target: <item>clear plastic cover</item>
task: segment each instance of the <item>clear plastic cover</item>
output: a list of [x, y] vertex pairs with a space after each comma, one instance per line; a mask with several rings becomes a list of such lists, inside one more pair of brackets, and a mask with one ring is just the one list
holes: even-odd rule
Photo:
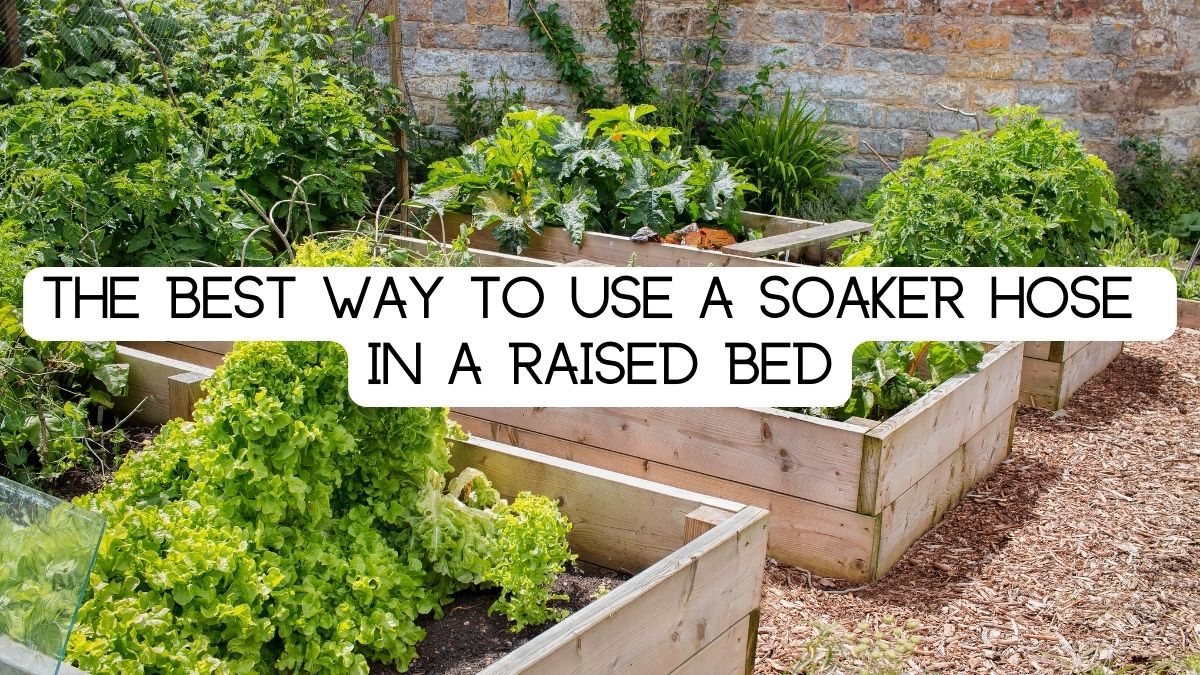
[[4, 478], [0, 476], [0, 672], [9, 669], [27, 673], [57, 673], [64, 657], [68, 638], [84, 595], [106, 522], [99, 514]]

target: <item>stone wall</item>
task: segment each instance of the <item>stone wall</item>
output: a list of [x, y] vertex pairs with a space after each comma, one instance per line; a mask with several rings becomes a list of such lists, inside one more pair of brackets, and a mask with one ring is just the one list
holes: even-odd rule
[[[1174, 155], [1200, 154], [1200, 0], [759, 0], [726, 1], [725, 16], [734, 24], [727, 38], [729, 52], [722, 84], [726, 93], [749, 81], [777, 47], [788, 66], [779, 77], [788, 88], [807, 90], [827, 107], [829, 119], [840, 127], [857, 153], [850, 167], [861, 173], [878, 173], [898, 158], [921, 153], [930, 139], [974, 127], [974, 121], [946, 108], [981, 113], [993, 107], [1020, 103], [1040, 106], [1046, 113], [1065, 118], [1094, 151], [1112, 160], [1119, 140], [1134, 134], [1159, 136]], [[480, 81], [503, 71], [526, 88], [530, 103], [572, 110], [576, 103], [515, 20], [526, 0], [403, 0], [404, 70], [408, 86], [423, 116], [437, 123], [445, 122], [444, 99], [464, 70]], [[643, 47], [659, 74], [678, 61], [687, 41], [703, 33], [704, 0], [644, 1], [640, 9], [647, 29]], [[586, 47], [589, 64], [606, 78], [613, 49], [600, 28], [607, 14], [602, 0], [560, 0], [560, 5]]]

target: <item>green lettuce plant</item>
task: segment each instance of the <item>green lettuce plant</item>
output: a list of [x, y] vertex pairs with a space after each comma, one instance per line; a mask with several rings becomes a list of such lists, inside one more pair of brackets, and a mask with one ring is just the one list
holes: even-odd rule
[[[372, 660], [407, 668], [424, 633], [416, 619], [429, 613], [438, 616], [454, 592], [473, 585], [497, 586], [500, 597], [493, 609], [522, 625], [555, 617], [550, 588], [557, 573], [571, 558], [564, 539], [569, 527], [552, 503], [522, 496], [508, 505], [479, 472], [467, 470], [452, 480], [448, 437], [459, 433], [442, 408], [360, 408], [349, 400], [346, 354], [336, 343], [238, 343], [206, 385], [207, 396], [197, 404], [194, 422], [171, 421], [147, 449], [130, 457], [105, 488], [79, 502], [109, 517], [109, 532], [102, 544], [89, 598], [80, 609], [79, 624], [71, 638], [70, 655], [79, 666], [92, 673], [161, 672], [301, 672], [366, 674]], [[298, 264], [385, 264], [365, 242], [348, 246], [308, 243], [297, 248]]]

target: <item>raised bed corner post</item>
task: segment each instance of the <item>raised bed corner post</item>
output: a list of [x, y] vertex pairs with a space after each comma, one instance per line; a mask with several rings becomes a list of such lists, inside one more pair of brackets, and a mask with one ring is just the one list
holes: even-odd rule
[[23, 57], [21, 45], [19, 11], [17, 4], [18, 0], [0, 0], [0, 22], [2, 22], [5, 39], [4, 60], [3, 65], [10, 68], [17, 67], [21, 62]]

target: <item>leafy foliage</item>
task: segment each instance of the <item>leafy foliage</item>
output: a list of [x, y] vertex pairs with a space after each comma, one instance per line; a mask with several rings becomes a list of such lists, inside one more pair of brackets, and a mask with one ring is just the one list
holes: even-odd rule
[[613, 77], [620, 90], [623, 99], [635, 104], [648, 103], [655, 99], [655, 93], [649, 82], [649, 76], [652, 69], [642, 56], [639, 41], [642, 30], [642, 23], [635, 14], [636, 0], [606, 0], [608, 19], [602, 26], [606, 35], [616, 48], [612, 69]]
[[806, 203], [830, 192], [838, 180], [833, 174], [847, 149], [839, 134], [827, 126], [824, 115], [804, 96], [794, 96], [789, 90], [777, 107], [763, 106], [738, 115], [715, 130], [720, 156], [729, 160], [761, 189], [747, 198], [747, 205], [752, 211], [793, 216], [803, 210]]
[[114, 363], [115, 347], [112, 343], [84, 342], [44, 342], [33, 340], [22, 329], [21, 295], [24, 273], [40, 262], [42, 246], [21, 243], [21, 231], [12, 223], [0, 223], [0, 408], [0, 474], [24, 483], [40, 483], [52, 480], [74, 466], [92, 466], [123, 440], [119, 430], [105, 430], [100, 423], [101, 412], [113, 406], [113, 397], [126, 393], [128, 366]]
[[1042, 117], [1035, 108], [1019, 107], [993, 111], [997, 124], [995, 131], [966, 133], [954, 140], [934, 140], [925, 156], [906, 160], [897, 171], [886, 177], [874, 199], [879, 202], [873, 235], [850, 244], [843, 264], [902, 266], [1063, 266], [1100, 264], [1100, 255], [1095, 240], [1109, 236], [1129, 220], [1118, 208], [1113, 175], [1102, 160], [1085, 152], [1074, 132], [1067, 132], [1059, 121]]
[[1118, 186], [1121, 204], [1137, 225], [1153, 233], [1156, 238], [1173, 237], [1180, 240], [1186, 246], [1193, 246], [1200, 238], [1200, 159], [1194, 158], [1187, 161], [1174, 160], [1167, 156], [1159, 141], [1131, 138], [1121, 144], [1121, 148], [1133, 154], [1133, 162], [1118, 174]]
[[528, 110], [510, 113], [496, 133], [465, 148], [461, 156], [432, 165], [429, 181], [418, 187], [412, 204], [435, 212], [471, 210], [474, 230], [490, 227], [505, 249], [520, 252], [533, 232], [541, 232], [546, 223], [565, 227], [578, 245], [586, 228], [607, 231], [632, 231], [644, 226], [666, 235], [678, 224], [701, 221], [737, 228], [745, 192], [754, 189], [726, 162], [701, 149], [690, 159], [670, 143], [677, 131], [639, 121], [656, 110], [650, 105], [623, 107], [591, 110], [587, 127], [544, 111]]
[[527, 29], [531, 40], [535, 46], [539, 47], [558, 72], [560, 81], [569, 87], [580, 100], [579, 110], [610, 105], [603, 88], [598, 82], [594, 72], [582, 62], [584, 49], [575, 36], [574, 31], [561, 15], [559, 6], [556, 2], [539, 9], [535, 0], [525, 0], [523, 10], [518, 22]]
[[917, 342], [864, 342], [855, 349], [852, 359], [852, 395], [840, 408], [802, 409], [806, 413], [841, 420], [857, 417], [883, 421], [899, 412], [943, 382], [961, 373], [975, 370], [983, 358], [984, 350], [980, 344], [969, 342], [950, 342], [921, 341]]
[[458, 90], [447, 96], [447, 108], [456, 133], [457, 143], [464, 144], [473, 142], [490, 134], [502, 124], [505, 116], [511, 109], [524, 107], [526, 93], [524, 87], [512, 89], [510, 79], [503, 72], [499, 78], [489, 78], [487, 92], [478, 92], [465, 71], [460, 74], [460, 85]]
[[551, 601], [568, 599], [566, 595], [553, 595], [551, 591], [556, 576], [565, 570], [564, 561], [575, 560], [564, 544], [572, 525], [558, 511], [557, 507], [549, 498], [521, 492], [510, 506], [500, 508], [496, 528], [497, 546], [501, 552], [498, 564], [487, 569], [484, 576], [487, 581], [504, 590], [489, 610], [502, 613], [513, 620], [512, 631], [517, 632], [530, 625], [538, 625], [565, 617], [564, 610], [550, 607]]
[[18, 93], [16, 103], [0, 108], [0, 180], [6, 187], [0, 194], [0, 218], [21, 226], [26, 240], [46, 242], [46, 263], [97, 265], [172, 265], [195, 259], [232, 261], [250, 228], [248, 219], [235, 207], [234, 185], [207, 164], [202, 140], [187, 129], [169, 103], [146, 95], [134, 86], [97, 83], [66, 89], [31, 88]]
[[43, 494], [37, 493], [0, 478], [0, 634], [42, 654], [59, 657], [63, 652], [104, 526], [103, 518]]
[[[27, 13], [29, 44], [23, 65], [0, 74], [0, 99], [17, 103], [5, 113], [5, 132], [18, 143], [0, 156], [0, 174], [32, 191], [43, 186], [66, 199], [58, 209], [0, 203], [0, 218], [17, 218], [31, 235], [46, 239], [56, 253], [70, 253], [72, 236], [83, 229], [86, 257], [62, 262], [93, 264], [175, 264], [191, 260], [229, 263], [242, 256], [241, 240], [253, 238], [248, 257], [263, 263], [282, 246], [281, 239], [299, 240], [305, 233], [293, 227], [295, 211], [302, 207], [309, 225], [322, 229], [363, 211], [367, 205], [366, 178], [390, 148], [382, 136], [402, 123], [398, 94], [348, 57], [363, 53], [370, 38], [367, 29], [351, 26], [317, 0], [281, 6], [238, 0], [131, 0], [128, 4], [137, 21], [163, 54], [166, 74], [116, 3], [61, 3], [54, 0], [32, 0]], [[67, 231], [47, 235], [57, 225], [36, 219], [39, 209], [55, 214]], [[50, 172], [40, 172], [31, 148], [45, 148]], [[132, 214], [118, 213], [111, 204], [122, 197], [133, 203]], [[86, 124], [75, 132], [68, 127], [80, 115]]]
[[1156, 243], [1156, 238], [1140, 228], [1132, 228], [1107, 246], [1103, 253], [1104, 265], [1118, 267], [1161, 267], [1169, 270], [1178, 277], [1177, 290], [1178, 297], [1186, 299], [1200, 300], [1200, 267], [1194, 268], [1186, 279], [1182, 278], [1185, 271], [1176, 268], [1178, 264], [1186, 265], [1188, 257], [1181, 249], [1180, 241], [1172, 237], [1167, 237]]
[[[345, 352], [335, 343], [239, 343], [207, 384], [207, 396], [196, 406], [196, 423], [170, 422], [148, 449], [128, 459], [105, 488], [82, 502], [109, 517], [110, 533], [103, 542], [92, 587], [71, 640], [71, 654], [80, 666], [94, 673], [122, 673], [142, 669], [169, 672], [278, 672], [367, 673], [370, 659], [407, 667], [424, 632], [415, 622], [421, 614], [438, 614], [454, 592], [471, 585], [497, 585], [508, 602], [495, 608], [521, 623], [554, 613], [535, 604], [551, 598], [541, 589], [569, 559], [564, 538], [567, 527], [549, 501], [535, 509], [505, 504], [478, 471], [466, 471], [446, 486], [451, 466], [447, 436], [456, 433], [443, 408], [359, 408], [349, 400]], [[327, 256], [324, 244], [305, 243], [296, 254], [303, 264], [382, 264], [369, 245], [338, 246]], [[519, 550], [501, 538], [515, 542], [540, 542], [544, 555], [513, 561], [508, 556]]]

